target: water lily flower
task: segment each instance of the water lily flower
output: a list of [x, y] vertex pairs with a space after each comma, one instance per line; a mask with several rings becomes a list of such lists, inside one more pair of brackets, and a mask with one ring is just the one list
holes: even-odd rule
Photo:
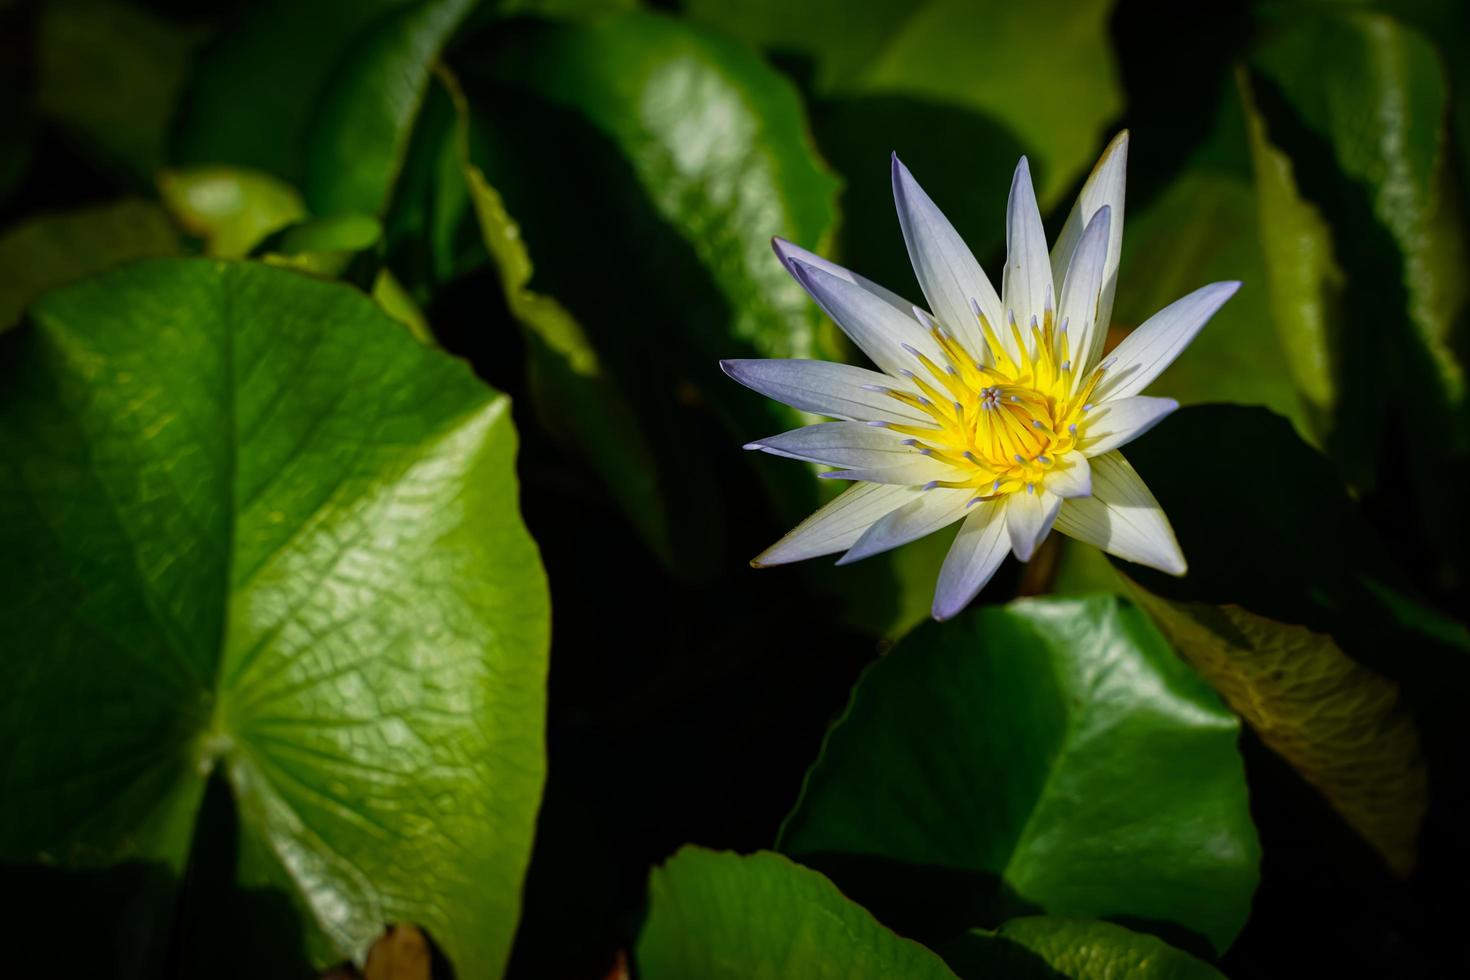
[[841, 552], [840, 565], [871, 556], [962, 522], [939, 574], [932, 612], [938, 620], [958, 614], [994, 574], [1008, 550], [1027, 562], [1052, 528], [1127, 560], [1182, 576], [1187, 567], [1173, 531], [1155, 498], [1118, 450], [1178, 408], [1176, 400], [1141, 395], [1241, 284], [1227, 281], [1204, 286], [1153, 315], [1102, 359], [1120, 261], [1128, 135], [1116, 137], [1096, 165], [1049, 254], [1026, 158], [1015, 169], [1007, 210], [1007, 257], [999, 296], [963, 240], [895, 154], [892, 163], [893, 187], [901, 229], [928, 309], [912, 305], [887, 289], [782, 239], [773, 244], [784, 266], [879, 370], [810, 359], [739, 359], [720, 362], [731, 378], [786, 405], [834, 419], [752, 442], [746, 448], [839, 468], [821, 476], [853, 482], [851, 486], [752, 561], [757, 568]]

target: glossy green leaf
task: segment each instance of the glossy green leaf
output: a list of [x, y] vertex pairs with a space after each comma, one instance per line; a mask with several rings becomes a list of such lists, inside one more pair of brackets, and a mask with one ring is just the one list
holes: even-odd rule
[[[797, 94], [785, 80], [740, 45], [666, 17], [639, 12], [582, 24], [519, 24], [457, 49], [456, 70], [465, 85], [476, 133], [474, 160], [519, 226], [536, 265], [536, 292], [555, 298], [585, 330], [592, 348], [633, 407], [646, 438], [660, 450], [661, 482], [697, 486], [709, 479], [707, 454], [686, 448], [707, 445], [709, 428], [689, 408], [713, 407], [741, 442], [800, 423], [799, 414], [738, 389], [717, 368], [719, 358], [751, 355], [819, 357], [834, 353], [835, 329], [771, 254], [770, 238], [777, 234], [810, 248], [821, 248], [833, 227], [836, 182], [814, 156]], [[708, 565], [721, 559], [720, 528], [709, 512], [715, 498], [691, 493], [670, 499], [682, 512], [671, 521], [675, 552]], [[816, 480], [796, 466], [773, 474], [773, 501], [793, 524], [817, 505]]]
[[33, 308], [33, 325], [9, 335], [0, 388], [0, 548], [0, 608], [9, 629], [11, 679], [0, 696], [0, 791], [11, 804], [0, 818], [0, 857], [86, 867], [141, 860], [182, 872], [208, 775], [225, 773], [238, 807], [241, 885], [289, 893], [326, 959], [361, 955], [388, 921], [418, 922], [432, 933], [463, 977], [497, 977], [509, 950], [544, 772], [543, 739], [548, 607], [537, 551], [519, 520], [509, 404], [453, 360], [423, 347], [355, 290], [266, 266], [195, 259], [146, 262], [51, 294]]
[[994, 931], [974, 930], [944, 949], [946, 960], [963, 980], [1002, 978], [1009, 980], [1052, 980], [1060, 976], [1072, 980], [1225, 980], [1222, 974], [1209, 965], [1153, 937], [1102, 921], [1053, 917], [1024, 917], [1008, 921]]
[[336, 69], [320, 98], [307, 145], [305, 195], [314, 214], [329, 215], [347, 212], [382, 213], [408, 148], [411, 133], [430, 83], [431, 65], [476, 0], [427, 0], [402, 6], [354, 40], [349, 55]]
[[1129, 210], [1114, 318], [1115, 329], [1132, 329], [1180, 297], [1208, 283], [1227, 280], [1241, 281], [1245, 286], [1213, 318], [1185, 352], [1151, 386], [1149, 392], [1191, 404], [1221, 401], [1263, 405], [1292, 419], [1304, 436], [1312, 437], [1313, 429], [1277, 338], [1268, 301], [1267, 274], [1256, 226], [1255, 200], [1249, 179], [1202, 163], [1187, 170], [1170, 183], [1145, 209]]
[[768, 851], [743, 856], [686, 846], [650, 875], [649, 913], [635, 948], [639, 974], [645, 980], [781, 980], [787, 978], [846, 980], [949, 980], [954, 976], [936, 954], [889, 931], [818, 873]]
[[223, 258], [244, 258], [264, 237], [306, 217], [304, 203], [295, 188], [267, 174], [245, 168], [208, 166], [168, 169], [158, 175], [159, 193], [166, 207], [184, 229], [203, 240], [205, 255]]
[[179, 235], [165, 212], [155, 204], [136, 200], [122, 201], [37, 217], [6, 231], [0, 238], [0, 332], [17, 324], [26, 305], [48, 291], [132, 260], [166, 256], [180, 251]]
[[1026, 601], [972, 613], [952, 624], [920, 626], [863, 676], [846, 713], [833, 728], [779, 839], [781, 850], [829, 872], [843, 889], [882, 915], [902, 914], [909, 895], [942, 887], [953, 894], [945, 908], [915, 927], [941, 938], [970, 926], [987, 925], [1026, 910], [1114, 918], [1192, 932], [1222, 950], [1244, 923], [1257, 877], [1258, 852], [1236, 740], [1240, 725], [1215, 694], [1176, 657], [1141, 612], [1110, 597], [1085, 600]]
[[446, 71], [440, 76], [455, 106], [459, 125], [456, 142], [461, 181], [467, 187], [486, 250], [497, 268], [507, 307], [526, 333], [538, 398], [546, 404], [546, 415], [562, 422], [656, 555], [665, 562], [673, 561], [666, 508], [667, 497], [659, 483], [659, 468], [625, 397], [608, 375], [581, 325], [554, 299], [529, 289], [534, 267], [519, 227], [506, 210], [503, 200], [471, 159], [468, 110], [456, 80]]
[[37, 102], [40, 113], [56, 121], [106, 161], [122, 167], [141, 182], [148, 181], [164, 160], [166, 135], [198, 38], [134, 4], [107, 0], [50, 0], [39, 5], [38, 69]]
[[293, 0], [264, 0], [247, 8], [197, 59], [174, 133], [174, 157], [184, 164], [229, 164], [263, 170], [299, 186], [306, 172], [305, 150], [314, 112], [336, 66], [348, 55], [359, 36], [377, 21], [409, 6], [418, 6], [417, 0], [319, 0], [307, 4]]
[[[1447, 427], [1421, 439], [1413, 422], [1406, 427], [1421, 454], [1442, 455], [1447, 448], [1464, 449], [1469, 431], [1464, 370], [1451, 352], [1451, 339], [1470, 297], [1464, 274], [1468, 254], [1450, 178], [1447, 82], [1431, 41], [1383, 14], [1342, 10], [1280, 13], [1252, 57], [1251, 95], [1263, 231], [1267, 244], [1275, 317], [1295, 362], [1325, 364], [1327, 380], [1311, 395], [1328, 399], [1325, 443], [1359, 486], [1372, 486], [1384, 436], [1402, 422], [1399, 412], [1443, 417]], [[1363, 400], [1356, 394], [1371, 384], [1383, 397]]]
[[[977, 6], [964, 0], [923, 0], [910, 4], [852, 3], [833, 0], [797, 4], [768, 0], [732, 4], [713, 0], [691, 0], [690, 15], [812, 71], [814, 90], [825, 98], [900, 96], [928, 104], [957, 107], [998, 122], [1018, 137], [1038, 172], [1038, 190], [1044, 205], [1056, 204], [1059, 194], [1088, 169], [1105, 137], [1104, 127], [1118, 116], [1122, 102], [1107, 33], [1112, 0], [1062, 0]], [[958, 160], [950, 165], [958, 172], [972, 172], [984, 162]], [[970, 149], [977, 158], [997, 151], [983, 143]], [[993, 189], [1003, 203], [1007, 183]], [[876, 118], [869, 121], [881, 132], [888, 126]], [[911, 144], [888, 146], [903, 155]], [[1013, 157], [1003, 163], [1007, 175], [1016, 162]], [[932, 137], [943, 140], [947, 134], [937, 129]], [[874, 162], [886, 172], [883, 159]]]
[[[492, 60], [495, 77], [582, 116], [624, 156], [640, 191], [659, 218], [672, 224], [731, 307], [727, 314], [729, 336], [768, 356], [808, 356], [818, 349], [819, 313], [770, 253], [769, 240], [775, 234], [814, 248], [831, 232], [837, 183], [813, 155], [795, 90], [743, 48], [668, 18], [649, 14], [629, 14], [582, 26], [554, 25], [509, 38]], [[691, 324], [704, 342], [725, 340], [712, 325]], [[680, 283], [664, 283], [677, 294]]]

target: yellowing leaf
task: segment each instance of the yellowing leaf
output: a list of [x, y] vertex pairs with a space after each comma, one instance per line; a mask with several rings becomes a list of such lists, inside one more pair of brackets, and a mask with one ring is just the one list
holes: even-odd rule
[[306, 212], [300, 194], [287, 183], [266, 173], [242, 167], [212, 166], [194, 166], [162, 171], [158, 178], [158, 189], [163, 202], [175, 219], [185, 230], [203, 239], [206, 255], [225, 258], [244, 257], [258, 243], [272, 233], [306, 217]]
[[1218, 605], [1162, 599], [1135, 585], [1131, 594], [1148, 611], [1176, 649], [1253, 728], [1265, 744], [1288, 761], [1399, 874], [1409, 874], [1415, 863], [1417, 834], [1428, 805], [1428, 780], [1415, 723], [1401, 704], [1396, 685], [1348, 657], [1329, 636], [1295, 625], [1277, 622], [1232, 604]]

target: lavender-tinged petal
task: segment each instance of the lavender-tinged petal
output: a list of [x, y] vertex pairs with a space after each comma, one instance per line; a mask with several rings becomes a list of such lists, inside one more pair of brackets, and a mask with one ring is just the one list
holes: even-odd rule
[[1062, 497], [1038, 487], [1034, 492], [1017, 492], [1009, 495], [1004, 499], [1006, 524], [1014, 554], [1020, 561], [1030, 561], [1040, 543], [1050, 531], [1062, 503]]
[[955, 470], [948, 464], [916, 454], [904, 462], [874, 467], [855, 467], [820, 473], [821, 478], [903, 485], [924, 485], [952, 478]]
[[843, 331], [880, 369], [895, 377], [922, 366], [916, 355], [905, 348], [920, 351], [937, 363], [942, 357], [936, 344], [911, 314], [911, 306], [897, 309], [863, 288], [798, 260], [793, 260], [788, 266], [795, 278]]
[[1113, 555], [1176, 575], [1183, 575], [1188, 568], [1169, 521], [1156, 500], [1136, 472], [1119, 452], [1091, 458], [1093, 492], [1091, 496], [1065, 500], [1055, 524], [1057, 530], [1074, 538], [1094, 545]]
[[979, 324], [970, 309], [970, 300], [974, 298], [997, 332], [1004, 328], [1003, 310], [998, 295], [971, 252], [948, 220], [894, 154], [892, 161], [893, 190], [901, 227], [912, 265], [930, 308], [941, 324], [955, 334], [974, 358], [978, 359], [985, 347]]
[[773, 566], [845, 551], [853, 545], [870, 525], [891, 511], [907, 504], [923, 492], [916, 488], [865, 483], [858, 483], [849, 488], [803, 521], [750, 563], [755, 567]]
[[1082, 437], [1078, 442], [1079, 448], [1090, 456], [1101, 455], [1124, 446], [1156, 425], [1180, 406], [1174, 399], [1143, 396], [1132, 396], [1104, 402], [1088, 413], [1082, 425]]
[[747, 443], [745, 449], [760, 450], [777, 456], [835, 466], [854, 467], [887, 467], [910, 461], [916, 454], [916, 450], [905, 443], [903, 435], [886, 428], [872, 426], [861, 422], [840, 421], [814, 424]]
[[792, 266], [795, 261], [818, 269], [834, 277], [859, 287], [891, 306], [906, 318], [910, 315], [912, 304], [880, 285], [816, 254], [779, 237], [774, 237], [772, 241], [773, 250], [786, 268], [796, 277]]
[[1111, 365], [1097, 389], [1094, 401], [1115, 400], [1138, 394], [1173, 362], [1211, 317], [1239, 288], [1240, 282], [1219, 282], [1198, 289], [1155, 314], [1126, 337], [1113, 352], [1109, 359]]
[[908, 406], [885, 392], [889, 389], [908, 390], [904, 384], [880, 373], [848, 365], [822, 361], [790, 359], [732, 359], [720, 361], [722, 369], [733, 379], [769, 397], [798, 409], [841, 419], [891, 421], [931, 426], [932, 420], [922, 410]]
[[1078, 364], [1094, 364], [1100, 355], [1107, 328], [1110, 324], [1120, 259], [1124, 224], [1124, 204], [1129, 135], [1126, 130], [1119, 133], [1107, 147], [1087, 180], [1052, 249], [1051, 258], [1054, 279], [1060, 282], [1068, 269], [1086, 227], [1100, 208], [1108, 205], [1111, 215], [1107, 253], [1096, 320], [1103, 326], [1092, 335], [1090, 350], [1076, 350], [1074, 357]]
[[1059, 312], [1068, 329], [1069, 356], [1075, 366], [1073, 391], [1080, 386], [1094, 365], [1088, 358], [1097, 334], [1106, 334], [1107, 326], [1098, 319], [1101, 288], [1103, 284], [1108, 243], [1111, 232], [1111, 207], [1104, 205], [1090, 220], [1069, 266], [1063, 287]]
[[975, 495], [970, 489], [935, 488], [924, 492], [915, 500], [889, 513], [869, 527], [853, 546], [838, 560], [837, 565], [846, 565], [916, 540], [950, 525], [964, 517], [967, 513], [966, 504]]
[[1044, 230], [1030, 175], [1028, 160], [1023, 156], [1016, 167], [1007, 206], [1007, 260], [1003, 275], [1002, 296], [1003, 307], [1014, 313], [1018, 322], [1026, 327], [1035, 318], [1039, 324], [1043, 319], [1046, 301], [1053, 288], [1053, 279]]
[[1002, 506], [997, 502], [984, 502], [971, 509], [941, 567], [931, 613], [936, 620], [946, 620], [961, 612], [990, 579], [1009, 551], [1009, 543]]

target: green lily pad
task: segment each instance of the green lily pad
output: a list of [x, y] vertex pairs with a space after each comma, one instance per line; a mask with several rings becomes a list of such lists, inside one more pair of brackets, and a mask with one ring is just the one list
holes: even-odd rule
[[859, 906], [844, 897], [828, 879], [775, 853], [761, 852], [746, 856], [686, 846], [650, 876], [649, 914], [635, 949], [640, 976], [647, 980], [782, 980], [788, 978], [871, 980], [951, 980], [954, 976], [936, 954], [889, 931]]
[[84, 868], [145, 861], [182, 873], [209, 774], [223, 771], [238, 807], [240, 884], [290, 894], [322, 962], [363, 954], [388, 921], [418, 922], [433, 934], [463, 977], [497, 977], [509, 951], [542, 783], [548, 600], [538, 554], [519, 517], [508, 400], [476, 381], [464, 365], [424, 347], [356, 290], [267, 266], [198, 259], [145, 262], [50, 294], [32, 308], [31, 326], [8, 335], [0, 399], [0, 597], [9, 635], [11, 680], [0, 695], [0, 791], [11, 804], [0, 818], [0, 858]]
[[1225, 948], [1246, 920], [1260, 856], [1236, 742], [1240, 724], [1202, 680], [1180, 662], [1140, 611], [1109, 596], [1083, 600], [1025, 601], [979, 610], [951, 624], [920, 626], [862, 676], [846, 714], [835, 724], [780, 835], [780, 850], [828, 872], [840, 886], [896, 926], [914, 894], [947, 892], [927, 922], [901, 924], [942, 940], [970, 926], [992, 925], [1025, 911], [1114, 918], [1204, 937], [1216, 950]]
[[1059, 917], [1025, 917], [1008, 921], [994, 931], [974, 930], [945, 948], [946, 959], [963, 980], [985, 980], [1004, 977], [1008, 980], [1054, 980], [1059, 977], [1069, 980], [1224, 980], [1223, 975], [1206, 963], [1172, 947], [1155, 937], [1138, 933], [1107, 922]]

